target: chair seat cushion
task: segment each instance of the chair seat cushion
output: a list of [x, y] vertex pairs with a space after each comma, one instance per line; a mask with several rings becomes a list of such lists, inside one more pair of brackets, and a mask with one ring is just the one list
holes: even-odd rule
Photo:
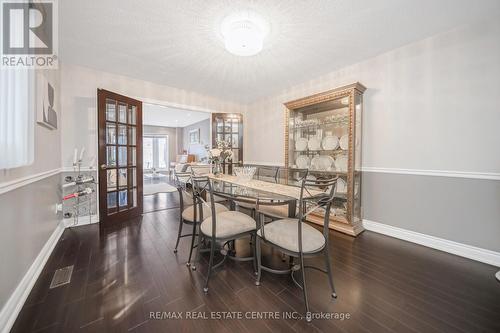
[[[282, 248], [294, 252], [299, 252], [298, 239], [298, 223], [297, 219], [284, 219], [271, 222], [264, 227], [265, 240], [274, 244]], [[312, 253], [320, 251], [325, 246], [325, 239], [322, 233], [318, 230], [306, 223], [302, 222], [302, 248], [304, 253]], [[257, 234], [262, 237], [262, 230], [258, 230]]]
[[[246, 232], [251, 231], [256, 229], [256, 223], [254, 219], [247, 215], [243, 213], [235, 211], [224, 211], [216, 214], [216, 238], [226, 238]], [[212, 235], [212, 217], [207, 217], [201, 224], [201, 230], [204, 235], [211, 237]]]
[[[195, 206], [191, 205], [182, 212], [182, 218], [187, 221], [194, 222], [194, 207]], [[202, 207], [203, 215], [203, 219], [204, 219], [211, 216], [211, 208], [209, 204], [203, 204], [203, 209]], [[215, 203], [215, 207], [216, 213], [227, 211], [228, 211], [227, 207], [221, 204]], [[198, 222], [200, 219], [199, 209], [199, 205], [196, 205], [196, 211], [197, 215], [196, 218]]]

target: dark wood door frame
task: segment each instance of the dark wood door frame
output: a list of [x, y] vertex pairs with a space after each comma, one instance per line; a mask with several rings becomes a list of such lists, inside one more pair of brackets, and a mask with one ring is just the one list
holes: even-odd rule
[[[119, 94], [102, 89], [97, 89], [98, 103], [98, 167], [99, 189], [99, 210], [101, 227], [106, 227], [139, 216], [143, 213], [143, 171], [142, 140], [142, 102]], [[107, 142], [107, 125], [115, 128], [115, 143], [111, 144]], [[108, 191], [108, 169], [111, 175], [115, 169], [115, 181], [116, 189]], [[107, 119], [107, 105], [113, 105], [113, 100], [115, 104], [115, 121]], [[126, 106], [126, 122], [121, 121], [119, 115], [119, 105]], [[119, 129], [126, 128], [125, 144], [119, 141]], [[121, 164], [119, 158], [119, 151], [126, 151], [126, 164]], [[115, 206], [108, 207], [108, 196], [115, 197]], [[108, 161], [108, 146], [114, 153], [114, 161]], [[125, 184], [119, 182], [125, 177], [120, 177], [120, 173], [126, 170], [122, 175], [126, 175]], [[131, 122], [134, 108], [135, 106], [135, 125]], [[121, 206], [120, 198], [127, 204]], [[135, 143], [133, 139], [133, 133], [135, 127]]]

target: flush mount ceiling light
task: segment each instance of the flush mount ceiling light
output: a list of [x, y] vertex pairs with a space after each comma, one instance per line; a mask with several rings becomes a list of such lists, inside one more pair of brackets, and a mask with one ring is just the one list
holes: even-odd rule
[[259, 15], [253, 12], [247, 11], [242, 11], [229, 15], [222, 21], [221, 28], [221, 32], [224, 42], [226, 50], [233, 54], [240, 56], [251, 56], [257, 54], [262, 50], [264, 40], [269, 32], [269, 26], [265, 20]]

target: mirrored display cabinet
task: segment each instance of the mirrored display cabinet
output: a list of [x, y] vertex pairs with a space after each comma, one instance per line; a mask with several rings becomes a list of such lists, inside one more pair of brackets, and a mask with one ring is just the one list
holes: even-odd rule
[[[293, 169], [309, 169], [309, 178], [318, 179], [335, 175], [339, 176], [337, 184], [337, 192], [330, 218], [330, 228], [355, 236], [363, 231], [361, 220], [361, 131], [363, 104], [363, 94], [366, 88], [358, 82], [332, 90], [285, 103], [285, 164], [293, 175]], [[312, 222], [322, 224], [324, 216], [319, 213], [308, 218]]]

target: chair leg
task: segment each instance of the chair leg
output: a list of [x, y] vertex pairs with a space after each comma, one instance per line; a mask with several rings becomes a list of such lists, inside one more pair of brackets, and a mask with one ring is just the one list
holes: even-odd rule
[[337, 295], [335, 289], [333, 280], [332, 271], [329, 255], [328, 243], [326, 245], [324, 253], [325, 263], [328, 275], [330, 287], [332, 292], [331, 295], [332, 298], [337, 298]]
[[256, 243], [256, 239], [258, 236], [254, 232], [251, 236], [251, 241], [253, 256], [253, 260], [254, 272], [256, 276], [257, 274], [257, 260]]
[[197, 225], [196, 223], [193, 223], [193, 229], [192, 233], [191, 244], [189, 256], [188, 261], [186, 264], [188, 267], [191, 265], [191, 261], [194, 244], [196, 235]]
[[204, 293], [208, 293], [208, 285], [212, 269], [215, 252], [215, 243], [216, 243], [214, 239], [212, 239], [211, 242], [211, 246], [209, 263], [206, 280], [205, 285], [205, 286], [203, 289]]
[[301, 252], [300, 255], [300, 263], [302, 274], [302, 288], [305, 305], [306, 313], [306, 319], [307, 323], [312, 321], [312, 317], [311, 313], [309, 309], [308, 299], [307, 292], [305, 271], [303, 254]]
[[255, 241], [256, 256], [257, 262], [257, 276], [255, 284], [256, 286], [260, 286], [261, 272], [261, 249], [260, 238], [257, 234]]
[[183, 226], [183, 221], [182, 217], [180, 218], [178, 234], [175, 247], [174, 249], [174, 253], [177, 253], [177, 250], [179, 242], [181, 237], [180, 237], [182, 232]]
[[196, 269], [196, 263], [199, 263], [200, 258], [202, 239], [204, 242], [204, 238], [201, 232], [201, 227], [198, 234], [198, 236], [197, 247], [196, 247], [195, 264], [194, 262], [191, 266], [191, 268], [194, 272]]

